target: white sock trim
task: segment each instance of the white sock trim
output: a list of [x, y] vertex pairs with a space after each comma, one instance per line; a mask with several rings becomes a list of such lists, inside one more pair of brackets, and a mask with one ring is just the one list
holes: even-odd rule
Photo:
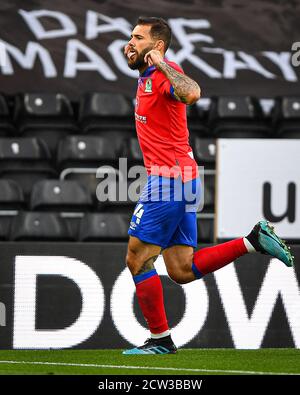
[[170, 335], [170, 330], [168, 330], [161, 333], [157, 334], [155, 334], [151, 333], [151, 338], [156, 339], [162, 338]]
[[256, 252], [255, 248], [252, 245], [246, 237], [245, 238], [244, 236], [243, 241], [248, 252], [251, 253]]

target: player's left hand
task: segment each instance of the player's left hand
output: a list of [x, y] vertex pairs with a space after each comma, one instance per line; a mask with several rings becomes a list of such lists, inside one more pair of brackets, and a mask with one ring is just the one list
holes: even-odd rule
[[153, 66], [151, 65], [157, 66], [162, 60], [163, 62], [163, 57], [159, 50], [150, 50], [147, 54], [146, 52], [144, 59], [145, 63], [148, 63], [149, 66]]

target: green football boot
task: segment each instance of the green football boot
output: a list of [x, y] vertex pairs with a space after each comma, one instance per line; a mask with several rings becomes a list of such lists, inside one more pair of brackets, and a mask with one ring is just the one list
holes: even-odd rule
[[286, 245], [284, 241], [277, 236], [274, 231], [274, 227], [270, 225], [268, 221], [262, 220], [257, 223], [252, 230], [248, 236], [245, 236], [251, 244], [255, 249], [263, 254], [267, 254], [277, 258], [284, 263], [287, 267], [292, 267], [294, 263], [294, 256], [291, 255], [290, 248]]
[[172, 354], [176, 354], [177, 350], [177, 348], [173, 342], [170, 335], [168, 336], [163, 338], [157, 339], [153, 339], [151, 338], [146, 340], [144, 345], [127, 350], [122, 353], [124, 355], [159, 355]]

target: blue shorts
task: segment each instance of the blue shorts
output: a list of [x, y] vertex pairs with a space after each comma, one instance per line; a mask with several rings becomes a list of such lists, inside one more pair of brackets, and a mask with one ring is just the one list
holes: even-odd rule
[[176, 179], [153, 175], [148, 177], [147, 182], [142, 192], [133, 214], [128, 232], [129, 235], [136, 237], [145, 242], [161, 246], [163, 248], [167, 248], [174, 245], [185, 245], [197, 247], [197, 223], [196, 214], [200, 201], [200, 180], [199, 178], [183, 183], [180, 177]]

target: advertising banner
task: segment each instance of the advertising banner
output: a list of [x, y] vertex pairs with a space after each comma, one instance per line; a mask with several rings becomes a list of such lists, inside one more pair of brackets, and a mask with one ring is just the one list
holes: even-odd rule
[[[88, 349], [123, 348], [144, 343], [149, 334], [137, 303], [133, 280], [124, 263], [126, 248], [125, 243], [56, 243], [0, 243], [0, 349], [58, 349], [65, 348]], [[299, 289], [300, 273], [299, 269], [300, 247], [294, 247], [293, 252], [296, 258], [295, 269], [286, 267], [278, 260], [257, 254], [250, 254], [201, 280], [180, 286], [167, 278], [162, 256], [156, 261], [155, 266], [162, 279], [167, 313], [175, 342], [179, 347], [196, 348], [246, 348], [255, 349], [265, 347], [300, 347], [300, 296]]]
[[299, 175], [300, 163], [300, 140], [288, 139], [219, 139], [217, 147], [218, 174], [217, 179], [217, 239], [229, 239], [247, 235], [255, 223], [262, 219], [266, 219], [276, 226], [276, 230], [281, 237], [292, 240], [300, 240], [300, 179]]
[[252, 95], [264, 98], [271, 98], [277, 95], [299, 95], [300, 59], [300, 29], [299, 25], [300, 7], [298, 2], [260, 1], [256, 0], [239, 4], [235, 1], [209, 2], [204, 0], [184, 1], [154, 0], [149, 2], [112, 0], [108, 1], [81, 1], [37, 0], [31, 3], [18, 0], [2, 0], [0, 6], [0, 81], [1, 91], [8, 94], [38, 91], [66, 93], [74, 101], [84, 92], [93, 91], [118, 92], [135, 97], [137, 72], [129, 69], [123, 54], [124, 45], [128, 42], [137, 18], [141, 15], [160, 16], [167, 20], [172, 30], [173, 38], [167, 57], [182, 66], [185, 72], [200, 83], [203, 97], [226, 94]]

